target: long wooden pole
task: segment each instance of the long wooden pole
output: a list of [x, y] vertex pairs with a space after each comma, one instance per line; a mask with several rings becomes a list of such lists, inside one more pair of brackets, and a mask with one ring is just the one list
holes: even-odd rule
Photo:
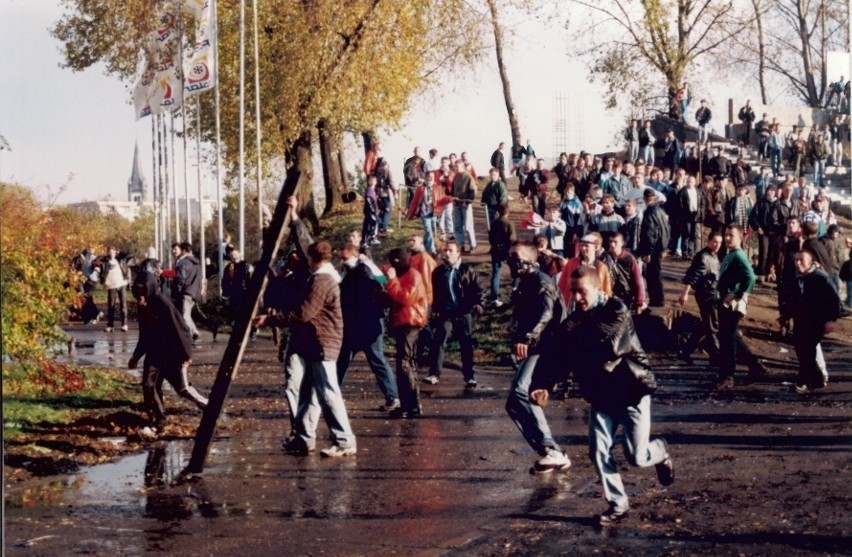
[[261, 150], [262, 140], [261, 120], [260, 71], [258, 17], [258, 0], [253, 0], [254, 61], [255, 102], [256, 154], [256, 173], [258, 224], [258, 245], [262, 247], [263, 216], [262, 165], [262, 154]]
[[209, 402], [202, 416], [195, 438], [192, 454], [185, 472], [192, 473], [201, 473], [215, 432], [217, 422], [222, 410], [232, 382], [237, 375], [245, 348], [249, 344], [250, 324], [256, 314], [266, 287], [271, 263], [274, 255], [289, 236], [290, 224], [288, 198], [295, 190], [301, 172], [294, 168], [289, 171], [279, 197], [267, 235], [264, 239], [260, 260], [253, 272], [248, 285], [245, 303], [235, 321], [229, 341], [222, 358], [209, 398]]

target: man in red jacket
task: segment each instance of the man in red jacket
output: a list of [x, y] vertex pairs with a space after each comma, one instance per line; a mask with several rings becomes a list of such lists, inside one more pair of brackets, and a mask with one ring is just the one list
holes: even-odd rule
[[417, 343], [420, 331], [428, 323], [428, 303], [423, 280], [419, 272], [411, 267], [409, 254], [403, 247], [391, 250], [388, 256], [390, 266], [386, 271], [388, 281], [386, 289], [391, 302], [390, 307], [390, 325], [397, 349], [396, 366], [396, 374], [400, 403], [401, 407], [390, 413], [393, 418], [417, 418], [421, 416], [422, 410], [419, 398], [419, 391], [416, 373]]

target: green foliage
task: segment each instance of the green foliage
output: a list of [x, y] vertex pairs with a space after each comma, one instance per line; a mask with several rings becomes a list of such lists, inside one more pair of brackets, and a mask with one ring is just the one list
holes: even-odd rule
[[36, 362], [44, 355], [45, 347], [62, 340], [63, 336], [58, 326], [64, 321], [68, 307], [76, 303], [77, 297], [75, 287], [79, 279], [70, 268], [69, 261], [80, 248], [77, 237], [57, 225], [49, 212], [44, 212], [30, 191], [18, 186], [0, 185], [0, 216], [4, 224], [0, 229], [0, 310], [3, 335], [2, 355], [29, 365]]
[[5, 439], [9, 439], [21, 432], [36, 427], [48, 428], [52, 425], [67, 424], [84, 414], [90, 414], [93, 409], [128, 407], [139, 402], [136, 381], [124, 372], [98, 368], [68, 368], [55, 365], [49, 378], [53, 380], [51, 385], [35, 380], [29, 369], [18, 365], [3, 366], [3, 434]]

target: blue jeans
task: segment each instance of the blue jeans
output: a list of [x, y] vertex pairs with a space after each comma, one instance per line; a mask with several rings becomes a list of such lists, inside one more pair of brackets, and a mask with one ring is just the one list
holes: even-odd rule
[[[296, 416], [299, 410], [299, 395], [305, 369], [303, 360], [297, 355], [288, 352], [285, 362], [285, 397], [288, 407], [290, 419], [290, 436], [296, 435]], [[305, 424], [304, 431], [313, 435], [305, 444], [309, 447], [315, 447], [315, 434], [321, 411], [316, 393], [312, 393], [308, 403], [310, 407], [303, 418]]]
[[553, 438], [542, 407], [531, 403], [529, 399], [530, 387], [535, 369], [540, 356], [539, 354], [532, 354], [522, 361], [512, 381], [508, 398], [506, 404], [507, 413], [518, 428], [529, 445], [540, 455], [544, 455], [547, 448], [561, 450]]
[[472, 206], [469, 204], [454, 203], [453, 216], [455, 232], [455, 238], [460, 247], [465, 243], [465, 232], [467, 232], [469, 241], [469, 245], [471, 249], [475, 249], [476, 245], [476, 240], [474, 231], [473, 214]]
[[821, 187], [825, 185], [826, 161], [825, 159], [817, 160], [819, 159], [814, 159], [813, 163], [814, 165], [814, 183], [817, 187]]
[[491, 290], [491, 300], [495, 301], [499, 299], [500, 286], [501, 272], [505, 262], [502, 260], [492, 258], [491, 264], [492, 266], [492, 272], [490, 284]]
[[720, 351], [719, 373], [720, 379], [734, 376], [737, 362], [737, 354], [739, 345], [742, 341], [739, 336], [738, 331], [739, 322], [742, 316], [738, 313], [720, 303], [718, 308], [719, 328], [718, 335]]
[[770, 148], [770, 156], [771, 168], [774, 176], [777, 177], [781, 174], [781, 149], [777, 148]]
[[435, 238], [434, 239], [435, 233], [436, 222], [434, 214], [433, 215], [421, 217], [423, 229], [423, 237], [424, 245], [427, 251], [432, 254], [436, 253]]
[[376, 378], [377, 385], [388, 403], [399, 397], [394, 373], [384, 354], [384, 330], [373, 339], [352, 339], [344, 337], [340, 354], [337, 363], [337, 369], [339, 382], [342, 387], [345, 375], [355, 354], [360, 351], [364, 352], [369, 366]]
[[846, 284], [846, 305], [851, 306], [852, 306], [852, 280], [847, 280], [845, 284]]
[[316, 439], [316, 424], [310, 423], [310, 411], [312, 398], [315, 394], [324, 418], [335, 444], [343, 448], [356, 447], [355, 435], [352, 431], [341, 392], [337, 375], [337, 363], [333, 361], [308, 361], [300, 357], [305, 373], [299, 389], [299, 405], [296, 417], [296, 434], [305, 444], [309, 449], [314, 446]]
[[606, 500], [619, 511], [627, 510], [629, 506], [628, 498], [616, 464], [611, 452], [615, 442], [616, 432], [620, 424], [624, 429], [624, 452], [631, 466], [646, 467], [656, 465], [667, 458], [665, 446], [662, 440], [650, 441], [651, 415], [650, 408], [651, 396], [645, 395], [637, 405], [614, 411], [591, 406], [589, 420], [589, 437], [590, 441], [589, 454], [601, 480]]
[[629, 156], [630, 162], [635, 162], [638, 157], [639, 153], [639, 145], [638, 141], [629, 141]]
[[708, 132], [706, 124], [702, 125], [699, 125], [699, 129], [698, 140], [700, 144], [706, 143], [708, 138]]
[[497, 206], [486, 205], [487, 215], [489, 225], [493, 223], [499, 216], [497, 210]]
[[650, 144], [642, 148], [642, 157], [646, 164], [646, 165], [653, 166], [655, 161], [655, 151], [653, 145]]

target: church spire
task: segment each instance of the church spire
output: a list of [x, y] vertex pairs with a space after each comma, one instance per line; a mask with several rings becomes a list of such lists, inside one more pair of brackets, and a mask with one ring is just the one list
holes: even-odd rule
[[139, 157], [138, 141], [135, 147], [131, 176], [128, 182], [128, 200], [135, 202], [143, 202], [147, 200], [147, 183], [142, 172]]

